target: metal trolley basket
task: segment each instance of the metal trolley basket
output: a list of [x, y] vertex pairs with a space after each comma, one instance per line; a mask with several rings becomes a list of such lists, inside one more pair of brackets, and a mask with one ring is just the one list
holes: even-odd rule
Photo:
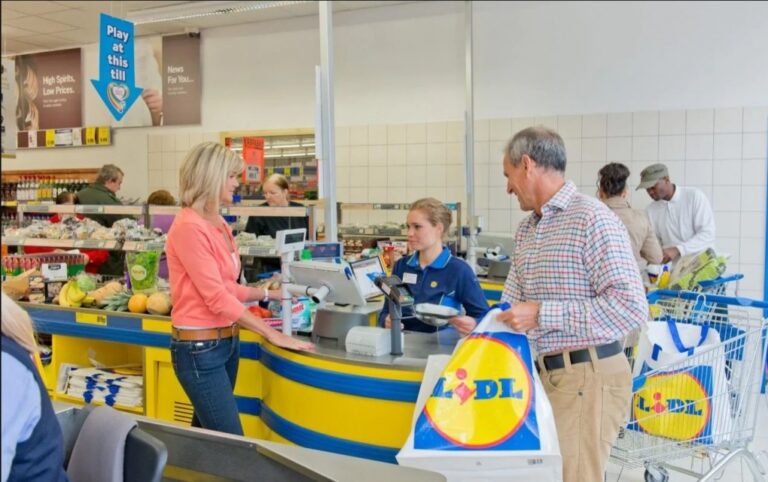
[[652, 321], [659, 321], [699, 325], [703, 334], [716, 329], [720, 342], [703, 345], [698, 349], [678, 345], [683, 356], [671, 357], [676, 361], [650, 368], [644, 362], [645, 355], [632, 351], [638, 359], [630, 359], [634, 374], [631, 407], [627, 423], [620, 432], [611, 454], [612, 461], [625, 468], [646, 468], [645, 481], [662, 482], [668, 480], [668, 468], [703, 481], [713, 480], [729, 462], [741, 457], [745, 460], [755, 480], [768, 480], [768, 473], [748, 446], [755, 435], [757, 413], [766, 369], [768, 322], [763, 315], [768, 306], [767, 302], [695, 292], [659, 290], [648, 295]]

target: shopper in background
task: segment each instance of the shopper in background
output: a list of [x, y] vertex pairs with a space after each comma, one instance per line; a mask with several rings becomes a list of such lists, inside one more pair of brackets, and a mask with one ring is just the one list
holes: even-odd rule
[[[77, 193], [78, 198], [81, 204], [88, 205], [122, 205], [122, 202], [117, 198], [116, 194], [120, 189], [123, 181], [124, 175], [123, 171], [117, 166], [113, 164], [105, 164], [100, 170], [95, 181]], [[122, 217], [118, 215], [92, 214], [85, 215], [106, 227], [111, 227], [114, 222]]]
[[626, 229], [604, 204], [580, 193], [574, 184], [565, 180], [566, 154], [562, 137], [545, 127], [531, 127], [517, 133], [506, 146], [503, 164], [508, 193], [516, 196], [523, 211], [534, 211], [519, 224], [515, 238], [515, 251], [501, 300], [513, 303], [511, 308], [499, 314], [499, 319], [517, 332], [526, 333], [538, 352], [537, 368], [553, 409], [563, 461], [563, 473], [565, 482], [602, 481], [610, 450], [624, 419], [631, 397], [631, 379], [630, 366], [619, 341], [647, 319], [648, 306]]
[[[172, 194], [166, 190], [157, 190], [150, 194], [147, 200], [147, 204], [151, 206], [176, 206], [176, 200]], [[163, 234], [167, 234], [175, 218], [175, 214], [155, 214], [150, 216], [150, 228], [155, 229], [159, 229]], [[158, 276], [164, 279], [168, 279], [167, 255], [163, 251], [161, 258], [158, 272]]]
[[[81, 254], [85, 255], [86, 259], [85, 271], [94, 274], [99, 273], [100, 268], [109, 258], [110, 252], [106, 250], [87, 249], [79, 248]], [[76, 194], [68, 191], [62, 191], [56, 198], [56, 205], [65, 205], [80, 204]], [[55, 248], [28, 246], [24, 246], [23, 250], [27, 254], [58, 252], [64, 253], [66, 250]], [[63, 214], [56, 213], [48, 220], [52, 223], [58, 223], [72, 216], [68, 214]], [[74, 214], [75, 218], [79, 220], [85, 219], [82, 214]]]
[[33, 359], [37, 349], [32, 322], [28, 314], [3, 292], [1, 296], [2, 358], [2, 481], [68, 481], [64, 468], [64, 446], [62, 432], [47, 392]]
[[606, 204], [619, 218], [624, 224], [627, 229], [635, 258], [637, 262], [642, 277], [645, 276], [645, 269], [648, 264], [661, 264], [663, 255], [661, 246], [647, 215], [644, 211], [632, 209], [628, 200], [629, 192], [627, 185], [627, 180], [630, 174], [629, 169], [622, 163], [609, 163], [601, 168], [598, 173], [598, 198]]
[[[423, 303], [446, 305], [459, 309], [464, 308], [467, 314], [449, 319], [449, 324], [462, 335], [470, 333], [488, 310], [488, 304], [477, 278], [469, 265], [463, 260], [453, 256], [443, 242], [448, 233], [452, 220], [451, 211], [439, 200], [432, 198], [424, 198], [412, 203], [407, 218], [408, 244], [410, 249], [414, 251], [411, 256], [400, 258], [395, 264], [391, 274], [399, 277], [409, 288], [414, 300], [414, 304]], [[411, 309], [406, 307], [402, 311], [402, 323], [405, 330], [425, 332], [435, 332], [439, 329], [413, 317]], [[392, 325], [387, 303], [379, 314], [379, 324], [388, 328]]]
[[[285, 216], [273, 217], [261, 217], [251, 216], [248, 220], [244, 231], [258, 236], [265, 235], [275, 238], [277, 231], [289, 229], [307, 229], [307, 238], [310, 238], [308, 217], [289, 217]], [[267, 206], [272, 207], [303, 207], [303, 205], [297, 202], [290, 201], [288, 180], [283, 175], [273, 174], [264, 181], [262, 189]], [[249, 267], [249, 271], [265, 272], [272, 271], [280, 271], [280, 259], [256, 258], [253, 266]]]
[[637, 189], [645, 189], [654, 202], [647, 207], [647, 212], [656, 234], [659, 238], [663, 249], [663, 263], [675, 261], [682, 256], [698, 253], [709, 248], [714, 248], [716, 231], [714, 217], [709, 201], [703, 192], [695, 188], [678, 186], [672, 183], [666, 165], [658, 163], [647, 167], [641, 173], [641, 181]]
[[182, 208], [169, 231], [166, 245], [173, 302], [171, 354], [175, 373], [194, 407], [193, 426], [241, 435], [243, 431], [233, 391], [235, 386], [239, 360], [239, 325], [254, 331], [276, 346], [299, 350], [312, 350], [313, 345], [288, 336], [266, 325], [263, 320], [246, 309], [242, 302], [280, 298], [281, 291], [239, 285], [240, 259], [231, 230], [219, 213], [221, 203], [230, 203], [243, 167], [242, 159], [219, 143], [206, 142], [197, 145], [187, 154], [180, 171], [180, 197]]
[[[105, 164], [100, 170], [94, 183], [77, 192], [77, 196], [81, 204], [88, 205], [123, 205], [115, 194], [120, 190], [124, 176], [124, 172], [114, 164]], [[125, 272], [124, 253], [117, 251], [111, 251], [108, 260], [100, 266], [98, 273], [115, 276], [120, 276]], [[123, 217], [119, 215], [99, 214], [87, 214], [86, 216], [106, 227], [111, 227], [114, 222]]]

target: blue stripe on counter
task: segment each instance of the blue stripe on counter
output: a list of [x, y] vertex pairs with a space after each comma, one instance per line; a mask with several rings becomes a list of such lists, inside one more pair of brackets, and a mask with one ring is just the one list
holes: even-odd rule
[[394, 380], [341, 373], [323, 369], [307, 366], [285, 359], [266, 350], [261, 351], [261, 362], [268, 368], [280, 376], [308, 386], [339, 393], [376, 399], [415, 403], [418, 394], [420, 383], [407, 381]]
[[69, 322], [55, 321], [43, 318], [33, 318], [36, 330], [42, 333], [71, 336], [139, 345], [166, 348], [170, 347], [170, 334], [153, 332], [139, 331], [134, 330], [110, 327], [106, 329], [102, 326]]
[[494, 290], [484, 289], [482, 290], [487, 300], [492, 301], [499, 301], [501, 298], [502, 291], [500, 290]]
[[243, 397], [238, 397], [238, 407], [242, 407], [241, 412], [260, 416], [261, 420], [273, 431], [285, 439], [302, 447], [326, 451], [351, 456], [358, 457], [390, 463], [396, 463], [395, 456], [399, 449], [363, 443], [335, 437], [304, 428], [278, 415], [259, 399]]

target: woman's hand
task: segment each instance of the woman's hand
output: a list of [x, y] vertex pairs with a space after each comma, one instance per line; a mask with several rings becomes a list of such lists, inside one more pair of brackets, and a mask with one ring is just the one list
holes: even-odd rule
[[[390, 316], [388, 315], [387, 315], [384, 321], [384, 327], [388, 329], [391, 329], [391, 325], [392, 325]], [[401, 329], [404, 329], [404, 325], [401, 321]]]
[[475, 319], [469, 316], [457, 316], [452, 318], [448, 320], [448, 323], [452, 325], [462, 336], [467, 336], [476, 327], [477, 323]]
[[274, 345], [283, 348], [302, 351], [307, 351], [315, 349], [315, 345], [310, 342], [303, 341], [284, 334], [275, 330], [271, 330], [274, 332], [267, 335], [268, 341]]
[[281, 300], [282, 298], [282, 290], [280, 289], [270, 289], [272, 290], [268, 290], [268, 296], [270, 300]]

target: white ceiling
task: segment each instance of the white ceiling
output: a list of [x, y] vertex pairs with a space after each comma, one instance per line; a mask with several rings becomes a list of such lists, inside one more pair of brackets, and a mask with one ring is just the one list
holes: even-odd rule
[[[98, 42], [99, 14], [104, 13], [121, 18], [129, 18], [129, 12], [187, 3], [193, 8], [197, 2], [188, 1], [35, 1], [3, 0], [1, 4], [2, 22], [1, 39], [3, 56], [67, 48]], [[247, 23], [252, 23], [291, 17], [318, 15], [318, 5], [314, 0], [296, 4], [273, 7], [227, 15], [206, 16], [180, 21], [136, 25], [136, 36], [181, 33], [190, 28], [202, 29]], [[410, 2], [386, 1], [333, 1], [334, 12]]]

